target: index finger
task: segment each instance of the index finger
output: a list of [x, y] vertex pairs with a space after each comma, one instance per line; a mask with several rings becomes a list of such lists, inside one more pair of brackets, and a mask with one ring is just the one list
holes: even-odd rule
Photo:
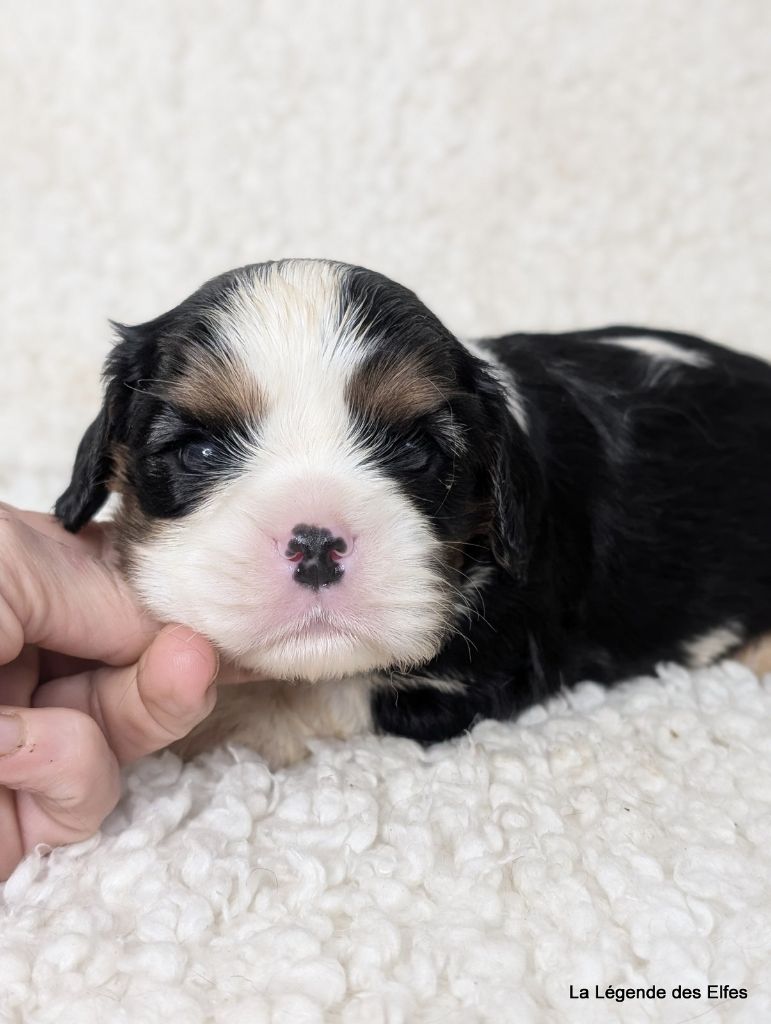
[[158, 627], [151, 617], [141, 610], [128, 586], [113, 569], [81, 548], [60, 542], [32, 527], [18, 517], [0, 512], [0, 663], [6, 663], [16, 657], [24, 643], [35, 644], [63, 654], [121, 665], [135, 661], [145, 649]]
[[97, 558], [103, 559], [108, 556], [111, 543], [110, 531], [105, 523], [95, 522], [89, 523], [75, 534], [66, 530], [53, 514], [20, 508], [0, 502], [0, 515], [16, 519], [57, 542]]

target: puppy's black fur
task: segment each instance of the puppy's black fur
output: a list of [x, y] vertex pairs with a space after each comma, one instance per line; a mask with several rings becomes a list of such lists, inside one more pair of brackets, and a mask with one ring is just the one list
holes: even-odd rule
[[[726, 624], [743, 640], [771, 631], [771, 365], [687, 334], [615, 325], [601, 329], [550, 335], [514, 334], [482, 343], [507, 371], [524, 401], [529, 430], [506, 439], [509, 472], [533, 458], [538, 466], [539, 493], [531, 495], [528, 573], [516, 580], [483, 551], [478, 553], [492, 575], [484, 590], [484, 616], [471, 621], [466, 639], [456, 637], [420, 675], [461, 678], [466, 684], [460, 694], [437, 693], [432, 687], [409, 688], [397, 696], [382, 689], [375, 698], [377, 721], [384, 730], [431, 741], [462, 731], [479, 717], [505, 718], [560, 687], [584, 678], [609, 683], [651, 670], [659, 660], [688, 661], [689, 644]], [[660, 339], [703, 357], [702, 365], [652, 360], [647, 354], [606, 342], [644, 337]]]

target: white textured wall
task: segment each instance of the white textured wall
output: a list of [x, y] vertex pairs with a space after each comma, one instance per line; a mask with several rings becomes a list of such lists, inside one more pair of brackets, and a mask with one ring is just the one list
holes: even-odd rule
[[99, 366], [108, 346], [107, 316], [134, 322], [167, 309], [208, 276], [240, 263], [288, 255], [330, 256], [375, 267], [413, 286], [452, 328], [465, 333], [576, 326], [628, 319], [700, 331], [749, 349], [771, 353], [771, 223], [769, 218], [771, 5], [764, 0], [571, 0], [452, 2], [251, 0], [105, 3], [3, 0], [0, 190], [0, 352], [3, 368], [0, 414], [0, 494], [45, 507], [56, 496], [80, 431], [97, 405]]

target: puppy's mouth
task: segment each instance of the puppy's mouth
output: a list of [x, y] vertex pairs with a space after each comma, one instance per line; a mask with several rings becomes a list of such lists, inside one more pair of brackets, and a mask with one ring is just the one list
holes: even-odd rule
[[270, 646], [307, 640], [348, 642], [349, 643], [370, 643], [375, 639], [358, 624], [320, 608], [314, 608], [300, 618], [265, 639], [265, 643]]
[[313, 610], [261, 636], [257, 642], [243, 650], [235, 657], [241, 669], [254, 669], [278, 679], [316, 681], [321, 679], [346, 676], [356, 672], [366, 672], [389, 664], [392, 659], [387, 650], [374, 634], [373, 629], [334, 613]]

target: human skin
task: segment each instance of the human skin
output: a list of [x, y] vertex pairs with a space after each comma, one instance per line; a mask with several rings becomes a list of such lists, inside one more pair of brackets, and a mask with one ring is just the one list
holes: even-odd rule
[[7, 879], [20, 860], [39, 845], [52, 847], [79, 841], [95, 833], [120, 798], [119, 767], [180, 739], [211, 712], [216, 701], [217, 653], [207, 640], [182, 624], [161, 626], [145, 615], [114, 567], [108, 526], [93, 524], [75, 536], [66, 532], [52, 517], [0, 504], [0, 881]]

